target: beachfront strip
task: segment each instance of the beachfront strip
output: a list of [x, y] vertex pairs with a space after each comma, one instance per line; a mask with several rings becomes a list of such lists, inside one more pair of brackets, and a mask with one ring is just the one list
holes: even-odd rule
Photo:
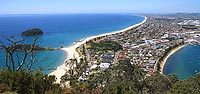
[[[105, 69], [115, 65], [116, 64], [121, 60], [125, 60], [129, 59], [132, 64], [136, 64], [140, 66], [146, 72], [146, 76], [151, 76], [152, 73], [156, 71], [161, 71], [163, 67], [161, 66], [160, 65], [168, 52], [174, 48], [183, 45], [187, 42], [187, 44], [191, 44], [198, 43], [200, 35], [200, 30], [199, 26], [200, 24], [199, 20], [195, 19], [185, 19], [173, 17], [165, 16], [145, 16], [148, 17], [148, 18], [145, 23], [139, 26], [133, 28], [124, 32], [98, 37], [86, 42], [86, 43], [78, 47], [78, 51], [82, 57], [87, 63], [85, 70], [79, 78], [79, 80], [87, 80], [88, 76], [90, 74], [105, 70]], [[89, 47], [95, 43], [99, 43], [103, 41], [114, 41], [118, 43], [122, 46], [122, 49], [115, 51], [117, 50], [108, 50], [104, 51], [96, 49], [92, 49]]]

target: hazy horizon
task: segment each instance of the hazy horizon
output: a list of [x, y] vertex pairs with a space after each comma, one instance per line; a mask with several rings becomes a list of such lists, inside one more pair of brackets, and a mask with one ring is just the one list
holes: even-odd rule
[[183, 13], [200, 13], [200, 5], [199, 7], [200, 1], [198, 0], [175, 0], [177, 1], [171, 0], [153, 0], [149, 1], [143, 0], [125, 0], [121, 1], [111, 0], [108, 1], [104, 0], [99, 1], [89, 0], [83, 0], [85, 1], [77, 0], [70, 1], [68, 0], [58, 0], [54, 1], [48, 0], [17, 0], [13, 1], [9, 0], [1, 0], [0, 7], [0, 14], [63, 14], [84, 13], [134, 13], [139, 14], [137, 13], [158, 14], [162, 14]]

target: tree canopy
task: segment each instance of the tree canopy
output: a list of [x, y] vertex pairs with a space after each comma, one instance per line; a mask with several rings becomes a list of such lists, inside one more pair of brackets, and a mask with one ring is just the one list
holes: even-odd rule
[[91, 46], [90, 49], [98, 50], [102, 51], [109, 50], [119, 51], [118, 50], [122, 49], [122, 46], [118, 43], [114, 41], [99, 41], [101, 42], [97, 43], [92, 42], [90, 46]]

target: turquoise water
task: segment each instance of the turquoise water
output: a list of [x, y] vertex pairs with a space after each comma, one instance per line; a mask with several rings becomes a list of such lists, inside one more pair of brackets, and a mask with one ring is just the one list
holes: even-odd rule
[[[74, 42], [90, 36], [111, 32], [123, 29], [127, 27], [141, 22], [145, 19], [142, 17], [126, 14], [47, 14], [38, 14], [36, 15], [0, 15], [0, 40], [5, 44], [7, 44], [6, 39], [10, 36], [15, 36], [15, 38], [20, 39], [21, 39], [20, 33], [28, 29], [37, 27], [38, 28], [42, 29], [44, 32], [44, 36], [40, 36], [38, 43], [42, 46], [55, 47], [59, 47], [63, 46], [66, 47], [72, 45], [73, 43]], [[33, 69], [40, 67], [47, 68], [47, 69], [52, 68], [56, 68], [63, 63], [66, 57], [66, 53], [63, 51], [58, 50], [54, 51], [44, 51], [37, 53], [36, 58], [38, 62], [33, 66]], [[6, 67], [4, 63], [5, 61], [4, 55], [3, 51], [0, 50], [0, 68], [4, 68]], [[31, 43], [33, 38], [34, 37], [25, 37], [26, 41], [26, 43]], [[49, 73], [52, 71], [46, 71], [43, 73]]]
[[200, 72], [200, 47], [199, 45], [193, 46], [189, 45], [185, 47], [184, 47], [176, 52], [174, 54], [169, 57], [164, 67], [163, 73], [166, 75], [169, 74], [177, 74], [179, 79], [185, 79], [193, 76], [197, 73]]

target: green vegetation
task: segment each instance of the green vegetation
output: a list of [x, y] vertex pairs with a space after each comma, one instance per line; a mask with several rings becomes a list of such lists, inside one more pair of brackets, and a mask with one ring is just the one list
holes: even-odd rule
[[21, 33], [21, 36], [32, 36], [43, 35], [43, 31], [42, 30], [37, 28], [32, 28], [34, 29], [27, 30]]
[[[106, 71], [95, 73], [96, 74], [91, 74], [88, 80], [84, 82], [78, 82], [75, 84], [74, 82], [71, 86], [70, 92], [69, 90], [68, 93], [79, 94], [79, 93], [86, 94], [103, 94], [101, 93], [110, 94], [121, 94], [129, 92], [133, 92], [134, 89], [134, 92], [140, 92], [141, 89], [139, 88], [143, 87], [141, 83], [142, 83], [144, 77], [144, 73], [142, 71], [138, 66], [130, 64], [128, 59], [123, 61], [120, 61], [119, 64], [110, 68], [105, 70]], [[114, 92], [118, 92], [119, 93], [114, 93]]]
[[[77, 82], [78, 79], [81, 75], [86, 69], [85, 70], [86, 64], [83, 59], [80, 59], [80, 60], [79, 64], [76, 59], [71, 59], [67, 61], [66, 64], [70, 66], [70, 68], [67, 72], [66, 70], [65, 76], [64, 74], [61, 78], [61, 83], [65, 83], [66, 81], [70, 81], [70, 85], [73, 86], [74, 83]], [[74, 66], [75, 65], [77, 66]]]
[[29, 50], [33, 47], [35, 50], [39, 50], [41, 48], [37, 45], [34, 45], [34, 46], [30, 44], [18, 44], [17, 46], [16, 44], [16, 48], [15, 46], [16, 50]]
[[56, 50], [54, 48], [46, 47], [39, 47], [39, 45], [34, 45], [34, 48], [32, 44], [18, 44], [20, 45], [16, 45], [16, 49], [19, 50], [30, 50], [32, 47], [36, 50]]
[[70, 81], [70, 88], [61, 89], [59, 84], [54, 83], [56, 77], [42, 74], [38, 71], [33, 72], [33, 73], [20, 70], [18, 71], [4, 70], [0, 70], [0, 93], [21, 94], [198, 94], [200, 93], [199, 89], [200, 85], [200, 73], [191, 78], [184, 80], [178, 80], [178, 75], [168, 75], [166, 76], [162, 75], [158, 72], [153, 73], [153, 75], [149, 77], [145, 77], [144, 73], [139, 66], [131, 64], [129, 60], [125, 60], [119, 61], [119, 63], [109, 68], [104, 71], [95, 73], [90, 75], [88, 80], [79, 82], [77, 79], [85, 69], [86, 62], [82, 58], [80, 64], [73, 58], [69, 63], [73, 66], [77, 62], [77, 66], [68, 71], [62, 78], [62, 83], [67, 82], [65, 81]]
[[117, 51], [123, 48], [122, 47], [119, 43], [118, 43], [114, 41], [101, 41], [98, 43], [91, 42], [90, 46], [92, 46], [88, 48], [91, 49], [102, 51], [111, 50]]
[[18, 94], [59, 94], [61, 93], [61, 89], [59, 85], [60, 84], [54, 84], [55, 80], [55, 76], [50, 76], [41, 74], [39, 71], [34, 71], [36, 72], [31, 73], [24, 71], [18, 71], [4, 70], [0, 70], [0, 93], [7, 92], [14, 92]]
[[188, 79], [176, 82], [172, 87], [172, 90], [171, 88], [170, 93], [175, 94], [200, 94], [200, 79], [199, 81], [200, 77], [200, 73], [196, 74], [195, 76]]
[[183, 28], [188, 29], [196, 29], [200, 28], [200, 26], [191, 26], [187, 25], [189, 26], [182, 26]]
[[[151, 77], [145, 77], [145, 72], [137, 65], [131, 64], [129, 60], [122, 60], [103, 71], [96, 71], [96, 73], [91, 73], [88, 79], [84, 81], [77, 81], [84, 71], [85, 72], [88, 67], [87, 58], [80, 59], [80, 63], [75, 59], [71, 59], [65, 63], [70, 66], [69, 69], [64, 76], [62, 76], [60, 85], [55, 83], [55, 76], [51, 76], [43, 74], [36, 70], [33, 72], [29, 70], [35, 62], [28, 62], [26, 59], [28, 55], [32, 56], [35, 51], [37, 38], [35, 39], [33, 44], [30, 47], [26, 45], [23, 49], [25, 54], [22, 61], [14, 62], [12, 57], [14, 52], [18, 49], [17, 43], [19, 42], [9, 40], [13, 43], [9, 46], [1, 45], [7, 53], [7, 57], [8, 61], [4, 63], [7, 65], [8, 70], [0, 70], [0, 93], [7, 94], [200, 94], [200, 73], [191, 78], [184, 80], [178, 80], [178, 75], [169, 75], [165, 76], [157, 72], [153, 73]], [[122, 48], [117, 42], [107, 41], [103, 41], [98, 43], [91, 43], [92, 49], [105, 50], [114, 50], [116, 51]], [[184, 45], [184, 42], [180, 42], [180, 43], [174, 46], [167, 49], [164, 55], [168, 54], [169, 51], [180, 45]], [[60, 88], [62, 83], [63, 86], [67, 81], [70, 81], [70, 87], [64, 88]], [[161, 62], [164, 57], [160, 59]], [[25, 64], [29, 66], [26, 68]], [[85, 53], [85, 51], [82, 52]]]
[[186, 80], [178, 80], [178, 76], [176, 75], [169, 75], [165, 76], [161, 74], [158, 72], [153, 73], [153, 75], [149, 77], [144, 76], [145, 72], [142, 71], [141, 68], [136, 65], [129, 64], [129, 60], [123, 60], [118, 62], [120, 63], [109, 68], [102, 72], [98, 72], [90, 75], [88, 80], [83, 82], [73, 81], [70, 88], [66, 89], [65, 92], [67, 94], [118, 94], [198, 94], [200, 93], [199, 89], [200, 85], [199, 77], [200, 79], [200, 74], [198, 74], [193, 77]]

